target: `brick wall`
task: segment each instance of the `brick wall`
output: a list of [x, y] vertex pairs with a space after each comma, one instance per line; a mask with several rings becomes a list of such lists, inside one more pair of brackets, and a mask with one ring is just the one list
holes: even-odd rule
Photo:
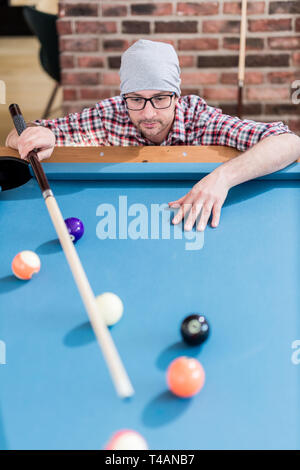
[[[178, 52], [182, 73], [182, 94], [199, 94], [211, 105], [221, 107], [225, 113], [236, 114], [238, 51], [239, 47], [240, 2], [223, 0], [190, 2], [171, 0], [80, 0], [64, 0], [60, 2], [58, 26], [60, 41], [64, 109], [65, 113], [77, 111], [102, 99], [119, 94], [119, 70], [121, 53], [139, 38], [170, 42]], [[273, 0], [248, 0], [246, 67], [244, 99], [245, 118], [267, 121], [282, 119], [294, 130], [300, 134], [300, 104], [293, 104], [296, 98], [300, 99], [300, 83], [293, 83], [300, 80], [300, 0], [271, 1]]]

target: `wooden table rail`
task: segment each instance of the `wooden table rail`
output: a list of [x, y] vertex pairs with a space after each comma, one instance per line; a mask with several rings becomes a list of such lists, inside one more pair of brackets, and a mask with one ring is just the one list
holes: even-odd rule
[[[70, 163], [74, 162], [81, 163], [110, 163], [131, 162], [135, 163], [140, 162], [147, 162], [182, 163], [186, 162], [215, 163], [224, 162], [233, 158], [242, 153], [233, 148], [222, 146], [136, 146], [128, 147], [110, 146], [92, 147], [55, 147], [52, 157], [43, 161], [43, 163], [53, 162], [54, 163]], [[18, 152], [8, 147], [0, 147], [0, 156], [12, 156], [19, 157]]]

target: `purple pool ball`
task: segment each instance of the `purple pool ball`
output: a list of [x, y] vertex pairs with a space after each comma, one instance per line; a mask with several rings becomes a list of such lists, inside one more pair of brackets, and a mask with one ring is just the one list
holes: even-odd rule
[[66, 219], [65, 218], [65, 222], [70, 235], [71, 240], [74, 242], [78, 241], [83, 235], [84, 231], [84, 226], [81, 220], [77, 218], [71, 217]]

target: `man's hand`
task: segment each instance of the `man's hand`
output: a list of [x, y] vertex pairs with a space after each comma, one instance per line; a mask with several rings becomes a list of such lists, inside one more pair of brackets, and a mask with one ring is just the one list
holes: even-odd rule
[[201, 214], [197, 226], [197, 230], [204, 231], [207, 225], [209, 218], [212, 212], [212, 218], [211, 227], [217, 227], [220, 219], [221, 209], [227, 196], [230, 187], [222, 172], [220, 172], [218, 168], [206, 176], [193, 186], [190, 192], [181, 198], [175, 201], [169, 202], [169, 207], [180, 208], [172, 221], [174, 225], [181, 222], [184, 217], [189, 213], [185, 221], [184, 229], [188, 231], [192, 229], [201, 210]]
[[16, 130], [11, 131], [7, 137], [5, 145], [18, 150], [19, 153], [22, 159], [26, 159], [27, 156], [30, 151], [36, 148], [39, 149], [38, 156], [40, 160], [42, 160], [50, 157], [53, 151], [56, 142], [55, 136], [50, 129], [40, 126], [33, 127], [27, 127], [19, 137]]

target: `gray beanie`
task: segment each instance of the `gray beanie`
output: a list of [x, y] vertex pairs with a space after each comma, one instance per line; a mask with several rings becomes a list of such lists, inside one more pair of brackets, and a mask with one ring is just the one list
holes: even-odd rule
[[123, 53], [121, 60], [120, 75], [121, 83], [120, 87], [121, 91], [121, 95], [132, 92], [144, 90], [158, 90], [174, 92], [180, 97], [180, 70], [178, 57], [172, 45], [165, 43], [141, 39], [136, 42]]

